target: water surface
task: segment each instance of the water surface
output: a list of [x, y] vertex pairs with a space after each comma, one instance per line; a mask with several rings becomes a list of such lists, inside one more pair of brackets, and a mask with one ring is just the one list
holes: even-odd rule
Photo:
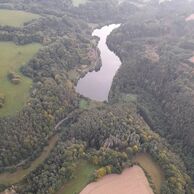
[[79, 80], [77, 85], [76, 87], [76, 91], [84, 96], [94, 100], [101, 101], [108, 101], [108, 95], [112, 84], [113, 78], [121, 64], [119, 57], [118, 57], [111, 51], [109, 49], [106, 43], [107, 37], [112, 31], [120, 26], [120, 24], [114, 24], [106, 26], [105, 26], [100, 29], [95, 29], [92, 35], [100, 38], [100, 40], [98, 44], [98, 47], [101, 53], [102, 66], [100, 70], [97, 72], [95, 71], [87, 73], [84, 77]]

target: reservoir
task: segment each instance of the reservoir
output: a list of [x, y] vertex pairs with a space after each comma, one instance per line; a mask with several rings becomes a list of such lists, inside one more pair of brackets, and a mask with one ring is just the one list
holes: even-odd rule
[[112, 51], [110, 51], [106, 43], [107, 38], [108, 36], [112, 31], [120, 26], [120, 24], [113, 24], [111, 25], [105, 26], [100, 29], [97, 29], [93, 31], [92, 35], [95, 36], [99, 37], [100, 41], [99, 39], [98, 47], [100, 51], [101, 55], [102, 66], [99, 71], [88, 72], [84, 77], [79, 80], [77, 85], [76, 87], [76, 91], [80, 94], [93, 100], [102, 101], [108, 101], [108, 96], [112, 83], [114, 77], [121, 64], [119, 57], [115, 55]]
[[[114, 53], [110, 51], [106, 43], [107, 37], [112, 31], [120, 26], [120, 24], [114, 24], [105, 26], [99, 29], [94, 30], [92, 35], [99, 37], [98, 47], [100, 51], [101, 56], [102, 66], [99, 71], [95, 71], [89, 72], [82, 78], [78, 82], [76, 87], [76, 91], [80, 94], [93, 100], [102, 101], [108, 101], [108, 97], [109, 93], [112, 83], [114, 77], [121, 64], [119, 57]], [[121, 175], [116, 175], [112, 174], [106, 176], [94, 183], [90, 184], [83, 189], [80, 194], [109, 194], [107, 193], [116, 194], [120, 193], [125, 194], [138, 194], [142, 193], [147, 194], [153, 194], [153, 191], [149, 184], [147, 178], [144, 173], [143, 169], [138, 166], [134, 166], [131, 168], [125, 169]], [[161, 184], [163, 180], [163, 175], [161, 169], [155, 163], [148, 154], [138, 154], [133, 160], [133, 162], [137, 162], [143, 166], [148, 174], [150, 175], [153, 181], [157, 191], [157, 193], [160, 193]]]

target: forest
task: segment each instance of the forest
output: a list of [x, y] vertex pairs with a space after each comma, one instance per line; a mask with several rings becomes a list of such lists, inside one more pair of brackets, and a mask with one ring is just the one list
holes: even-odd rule
[[[154, 130], [167, 139], [177, 153], [179, 153], [184, 160], [190, 174], [193, 178], [194, 173], [193, 146], [193, 85], [193, 63], [191, 59], [193, 55], [193, 41], [192, 32], [193, 21], [186, 21], [187, 16], [192, 12], [190, 5], [179, 1], [173, 3], [176, 14], [172, 15], [172, 7], [170, 3], [158, 8], [153, 16], [143, 14], [145, 19], [138, 23], [129, 22], [125, 24], [116, 32], [109, 37], [108, 44], [121, 58], [123, 64], [115, 78], [112, 87], [109, 97], [112, 103], [122, 100], [123, 96], [128, 95], [135, 95], [138, 108], [140, 113], [149, 125]], [[158, 13], [161, 13], [161, 9], [165, 11], [163, 17], [156, 20]], [[171, 18], [167, 22], [165, 18]], [[153, 7], [150, 7], [150, 12]]]
[[[16, 10], [25, 14], [31, 13], [34, 18], [24, 21], [22, 25], [0, 23], [0, 42], [10, 42], [17, 47], [27, 46], [33, 44], [39, 45], [37, 49], [17, 71], [5, 71], [6, 80], [14, 89], [22, 84], [22, 76], [32, 81], [28, 94], [20, 108], [12, 113], [8, 112], [1, 117], [1, 112], [8, 101], [4, 91], [0, 91], [0, 193], [7, 189], [18, 194], [56, 194], [63, 186], [76, 177], [79, 163], [90, 164], [93, 172], [90, 176], [88, 182], [95, 181], [108, 174], [121, 173], [124, 168], [136, 165], [133, 159], [137, 154], [148, 153], [161, 168], [165, 176], [160, 189], [160, 194], [194, 194], [194, 142], [193, 119], [194, 64], [192, 60], [194, 45], [194, 21], [185, 19], [193, 13], [194, 2], [184, 2], [180, 0], [160, 4], [155, 0], [145, 4], [139, 1], [126, 0], [120, 3], [116, 0], [94, 0], [79, 2], [68, 0], [0, 0], [0, 10]], [[101, 65], [100, 53], [97, 46], [99, 40], [91, 35], [94, 29], [112, 23], [118, 23], [122, 25], [108, 37], [107, 44], [110, 49], [119, 56], [122, 64], [113, 81], [109, 96], [109, 101], [98, 103], [76, 93], [75, 86], [80, 78], [90, 71], [99, 69]], [[6, 173], [10, 174], [28, 168], [41, 154], [52, 138], [56, 138], [45, 159], [31, 170], [20, 180], [14, 179], [14, 183], [3, 177]], [[158, 194], [149, 173], [145, 172], [154, 193]], [[96, 53], [95, 57], [90, 53]]]
[[166, 141], [150, 130], [146, 123], [136, 113], [136, 106], [133, 104], [118, 103], [117, 105], [109, 106], [106, 105], [89, 111], [83, 111], [79, 117], [69, 126], [61, 126], [61, 138], [44, 165], [42, 165], [24, 180], [25, 186], [18, 186], [19, 193], [52, 193], [59, 188], [62, 183], [71, 179], [76, 175], [76, 171], [74, 171], [76, 165], [76, 161], [82, 159], [86, 160], [99, 167], [90, 180], [94, 180], [110, 173], [120, 173], [125, 166], [132, 166], [133, 164], [132, 159], [135, 154], [142, 152], [149, 153], [161, 166], [165, 174], [165, 181], [162, 186], [161, 193], [177, 193], [175, 194], [191, 193], [191, 180], [187, 174], [183, 163], [179, 157], [178, 157], [169, 150], [169, 145]]

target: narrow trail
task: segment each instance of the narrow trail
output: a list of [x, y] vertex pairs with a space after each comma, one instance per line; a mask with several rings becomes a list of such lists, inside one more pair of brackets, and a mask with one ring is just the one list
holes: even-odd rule
[[57, 130], [64, 122], [71, 118], [74, 113], [73, 111], [72, 113], [68, 114], [68, 116], [61, 120], [55, 125], [54, 130], [57, 133], [51, 137], [48, 141], [48, 145], [45, 146], [40, 154], [36, 159], [32, 161], [29, 167], [25, 169], [21, 167], [27, 162], [30, 161], [31, 158], [30, 157], [26, 159], [15, 165], [11, 166], [5, 168], [5, 170], [10, 170], [14, 168], [16, 168], [18, 169], [14, 172], [13, 173], [9, 172], [0, 173], [0, 184], [11, 185], [16, 183], [20, 181], [26, 177], [30, 172], [34, 170], [46, 160], [58, 141], [59, 138]]

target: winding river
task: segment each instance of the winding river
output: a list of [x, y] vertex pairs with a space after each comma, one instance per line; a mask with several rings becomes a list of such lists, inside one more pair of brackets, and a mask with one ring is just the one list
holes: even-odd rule
[[101, 55], [102, 66], [99, 71], [88, 72], [84, 77], [79, 80], [77, 85], [76, 88], [76, 92], [80, 93], [80, 94], [93, 100], [102, 101], [108, 101], [108, 96], [112, 83], [114, 77], [121, 64], [119, 57], [118, 57], [111, 51], [109, 49], [106, 43], [107, 38], [108, 36], [112, 31], [120, 26], [120, 24], [110, 24], [112, 25], [105, 26], [100, 29], [98, 29], [94, 30], [92, 35], [100, 38], [98, 45]]
[[[114, 77], [121, 64], [119, 57], [115, 55], [112, 51], [110, 51], [106, 43], [107, 37], [112, 31], [120, 26], [120, 24], [114, 24], [105, 26], [100, 29], [95, 29], [92, 35], [100, 38], [98, 45], [101, 55], [102, 66], [99, 71], [88, 72], [84, 77], [79, 80], [75, 90], [82, 95], [89, 98], [93, 100], [102, 101], [108, 101], [108, 96], [112, 83]], [[95, 194], [102, 193], [100, 194], [110, 193], [114, 194], [118, 193], [129, 194], [129, 190], [131, 194], [137, 194], [141, 193], [148, 194], [154, 194], [143, 171], [140, 167], [136, 165], [132, 168], [124, 170], [120, 176], [116, 175], [108, 175], [101, 179], [96, 183], [92, 183], [85, 187], [80, 194]], [[160, 189], [163, 178], [161, 169], [158, 166], [151, 158], [148, 154], [140, 154], [135, 157], [133, 161], [141, 164], [146, 171], [151, 177], [157, 190], [157, 193], [160, 193]]]

